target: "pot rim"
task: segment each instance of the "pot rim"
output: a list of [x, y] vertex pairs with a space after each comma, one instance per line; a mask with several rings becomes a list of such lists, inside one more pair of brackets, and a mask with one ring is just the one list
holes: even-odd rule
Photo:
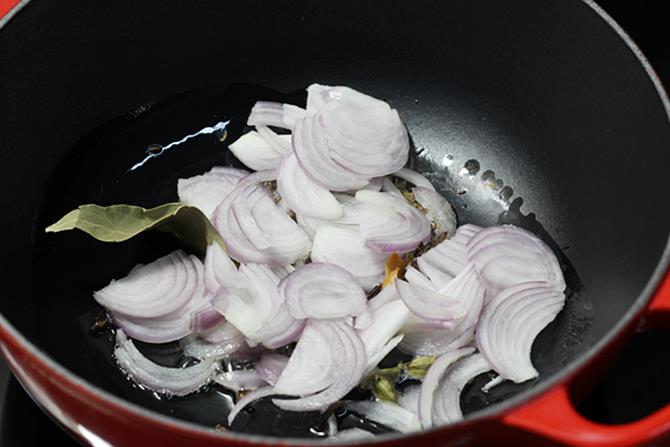
[[[444, 430], [448, 430], [474, 422], [499, 417], [508, 411], [538, 397], [562, 383], [569, 377], [585, 367], [590, 360], [605, 349], [635, 318], [639, 316], [650, 301], [662, 280], [666, 275], [670, 276], [670, 233], [668, 240], [655, 268], [646, 285], [631, 307], [613, 327], [592, 346], [560, 371], [537, 385], [497, 404], [479, 411], [459, 422], [409, 434], [393, 433], [379, 435], [369, 440], [357, 440], [356, 444], [376, 444], [394, 440], [414, 438]], [[218, 431], [193, 422], [188, 422], [164, 415], [121, 398], [83, 379], [54, 360], [25, 337], [0, 313], [0, 327], [6, 330], [13, 341], [29, 355], [67, 382], [67, 387], [76, 387], [90, 395], [99, 398], [116, 409], [147, 419], [156, 424], [215, 439], [239, 441], [251, 444], [266, 445], [279, 441], [284, 445], [324, 445], [324, 439], [291, 438], [245, 434]], [[623, 41], [634, 54], [644, 69], [655, 88], [665, 110], [667, 119], [670, 125], [670, 101], [658, 76], [640, 49], [631, 38], [611, 16], [592, 0], [579, 0], [587, 6], [606, 23]], [[0, 31], [24, 7], [28, 4], [31, 0], [19, 0], [0, 21]], [[337, 444], [348, 444], [349, 442], [331, 442]]]

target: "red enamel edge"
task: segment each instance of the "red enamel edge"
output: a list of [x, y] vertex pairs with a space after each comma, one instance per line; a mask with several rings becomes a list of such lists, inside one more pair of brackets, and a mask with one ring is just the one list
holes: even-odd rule
[[[635, 446], [648, 443], [658, 439], [670, 436], [670, 403], [645, 418], [634, 422], [620, 425], [605, 425], [590, 421], [578, 413], [571, 398], [571, 391], [576, 385], [575, 376], [569, 378], [563, 383], [519, 408], [510, 412], [503, 417], [502, 421], [506, 426], [517, 428], [557, 444], [577, 446], [605, 446], [612, 447]], [[642, 323], [645, 328], [657, 327], [670, 320], [670, 271], [668, 271], [654, 297], [642, 314]], [[584, 374], [580, 374], [580, 380]]]
[[4, 17], [7, 13], [13, 9], [19, 2], [18, 0], [0, 0], [0, 18]]

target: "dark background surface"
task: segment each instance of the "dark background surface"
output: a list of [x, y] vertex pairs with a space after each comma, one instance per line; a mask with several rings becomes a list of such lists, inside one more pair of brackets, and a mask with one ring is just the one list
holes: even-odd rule
[[[625, 422], [647, 414], [670, 400], [670, 387], [664, 385], [670, 373], [670, 359], [661, 353], [666, 351], [670, 337], [668, 333], [654, 333], [637, 337], [625, 351], [602, 383], [582, 406], [581, 410], [591, 418], [606, 423]], [[40, 411], [10, 375], [5, 365], [0, 360], [0, 447], [8, 447], [42, 445], [46, 442], [62, 446], [77, 445]], [[603, 1], [599, 2], [604, 9], [609, 12], [634, 39], [648, 58], [666, 86], [670, 84], [670, 38], [663, 0], [629, 1]]]

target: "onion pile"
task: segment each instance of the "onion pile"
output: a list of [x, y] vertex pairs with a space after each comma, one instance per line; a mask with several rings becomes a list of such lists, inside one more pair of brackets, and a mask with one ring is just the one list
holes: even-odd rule
[[[202, 261], [179, 250], [146, 265], [137, 265], [129, 274], [94, 293], [95, 300], [107, 309], [117, 328], [115, 356], [120, 367], [139, 385], [160, 393], [182, 397], [212, 382], [240, 396], [227, 418], [229, 424], [258, 399], [271, 398], [274, 405], [288, 412], [324, 411], [347, 397], [356, 386], [369, 386], [381, 361], [396, 348], [412, 356], [436, 356], [419, 385], [407, 389], [396, 403], [380, 401], [344, 401], [345, 409], [404, 433], [461, 420], [460, 394], [468, 382], [478, 375], [492, 370], [498, 375], [486, 388], [507, 380], [519, 383], [538, 376], [530, 356], [534, 339], [557, 315], [565, 303], [565, 283], [559, 263], [550, 248], [535, 235], [514, 226], [480, 227], [469, 223], [458, 227], [454, 210], [424, 175], [407, 168], [409, 136], [397, 112], [384, 102], [346, 87], [309, 86], [306, 108], [262, 100], [255, 104], [246, 123], [254, 128], [229, 146], [232, 153], [253, 172], [218, 166], [204, 174], [177, 181], [179, 199], [200, 209], [212, 222], [226, 246], [213, 242]], [[142, 355], [129, 338], [151, 343], [179, 342], [184, 353], [197, 363], [184, 369], [160, 366]], [[335, 415], [328, 418], [328, 434], [334, 439], [357, 439], [373, 435], [361, 429], [339, 430]], [[243, 359], [243, 369], [222, 369], [220, 360]], [[403, 268], [389, 268], [391, 258], [411, 263]]]

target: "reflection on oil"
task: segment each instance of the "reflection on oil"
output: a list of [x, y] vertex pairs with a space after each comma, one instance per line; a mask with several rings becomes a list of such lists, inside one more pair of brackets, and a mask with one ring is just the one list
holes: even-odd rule
[[132, 171], [142, 166], [151, 159], [161, 155], [173, 147], [184, 143], [189, 140], [198, 136], [212, 134], [217, 132], [224, 133], [230, 121], [220, 121], [214, 125], [205, 127], [194, 133], [187, 135], [181, 139], [170, 143], [164, 146], [157, 144], [152, 144], [147, 147], [146, 152], [146, 157], [141, 161], [133, 165], [129, 170]]

